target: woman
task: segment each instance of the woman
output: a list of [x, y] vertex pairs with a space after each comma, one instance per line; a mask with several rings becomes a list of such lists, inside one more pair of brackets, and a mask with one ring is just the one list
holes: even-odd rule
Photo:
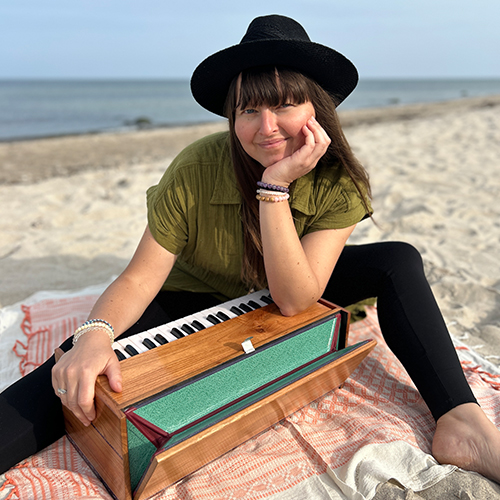
[[[52, 395], [48, 396], [48, 374], [55, 362], [51, 360], [3, 394], [2, 413], [23, 417], [10, 426], [18, 431], [12, 442], [26, 455], [62, 436], [63, 427], [56, 395], [87, 426], [95, 418], [94, 387], [97, 374], [106, 374], [114, 391], [121, 391], [120, 366], [109, 344], [114, 335], [130, 335], [267, 285], [283, 315], [295, 315], [322, 297], [344, 306], [377, 296], [380, 325], [386, 341], [408, 371], [438, 423], [432, 450], [437, 460], [481, 473], [500, 482], [500, 433], [480, 409], [466, 381], [449, 336], [424, 275], [421, 258], [415, 249], [401, 242], [343, 247], [358, 222], [371, 216], [369, 177], [354, 157], [339, 126], [335, 109], [355, 88], [358, 74], [352, 63], [336, 51], [310, 41], [300, 24], [279, 15], [256, 18], [239, 44], [212, 55], [197, 67], [192, 79], [192, 94], [203, 107], [229, 119], [229, 134], [212, 135], [190, 146], [176, 158], [158, 185], [148, 191], [148, 227], [129, 266], [99, 299], [86, 322], [63, 347], [66, 352], [52, 370]], [[41, 408], [27, 408], [25, 391], [32, 391], [36, 381]]]

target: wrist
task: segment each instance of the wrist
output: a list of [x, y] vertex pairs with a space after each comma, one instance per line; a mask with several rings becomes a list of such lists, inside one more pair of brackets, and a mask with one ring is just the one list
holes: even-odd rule
[[93, 343], [103, 341], [108, 345], [110, 345], [110, 341], [109, 334], [105, 329], [97, 326], [93, 326], [81, 331], [73, 336], [73, 346], [84, 344], [88, 342]]
[[288, 187], [268, 183], [260, 181], [256, 182], [258, 187], [256, 196], [257, 200], [265, 202], [280, 202], [285, 201], [289, 199], [289, 191]]
[[87, 321], [82, 325], [76, 329], [73, 335], [73, 345], [75, 345], [80, 338], [85, 335], [93, 331], [98, 331], [105, 332], [111, 345], [114, 341], [114, 329], [107, 321], [99, 319], [92, 319]]
[[266, 175], [267, 171], [264, 171], [263, 176], [262, 174], [261, 182], [265, 184], [277, 186], [284, 188], [289, 188], [290, 182], [288, 182], [274, 178], [270, 175]]

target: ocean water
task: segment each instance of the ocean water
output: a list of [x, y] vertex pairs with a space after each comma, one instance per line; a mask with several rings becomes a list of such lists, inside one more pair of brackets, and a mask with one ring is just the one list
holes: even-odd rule
[[[61, 80], [57, 81], [11, 80], [0, 80], [0, 141], [80, 133], [128, 130], [147, 127], [174, 126], [216, 121], [221, 119], [200, 107], [191, 96], [188, 80], [92, 81]], [[423, 102], [434, 102], [459, 98], [500, 94], [500, 79], [399, 80], [395, 79], [367, 79], [361, 81], [352, 95], [342, 104], [341, 109], [349, 109], [392, 106]]]

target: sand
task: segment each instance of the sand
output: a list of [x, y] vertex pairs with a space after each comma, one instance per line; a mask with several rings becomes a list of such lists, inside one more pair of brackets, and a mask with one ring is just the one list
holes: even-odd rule
[[419, 249], [423, 257], [426, 273], [451, 332], [491, 362], [500, 365], [500, 204], [500, 179], [498, 172], [500, 165], [500, 107], [497, 105], [471, 108], [459, 107], [443, 114], [435, 114], [408, 120], [356, 126], [346, 131], [356, 153], [368, 169], [372, 179], [376, 217], [379, 227], [364, 223], [359, 225], [352, 240], [359, 243], [380, 240], [400, 240], [409, 242]]
[[[347, 137], [371, 175], [377, 226], [368, 220], [360, 224], [351, 238], [350, 243], [402, 240], [413, 244], [421, 251], [428, 277], [451, 333], [473, 348], [492, 363], [500, 367], [500, 271], [499, 256], [500, 228], [500, 177], [497, 173], [500, 165], [500, 96], [442, 103], [340, 113]], [[145, 190], [158, 180], [175, 154], [194, 139], [226, 127], [224, 122], [183, 128], [171, 128], [115, 134], [100, 134], [0, 143], [0, 308], [21, 301], [40, 290], [68, 290], [105, 282], [122, 271], [131, 257], [146, 225]], [[457, 484], [463, 484], [459, 498], [493, 498], [489, 483], [470, 483], [471, 475], [454, 474], [454, 489], [443, 484], [441, 490], [414, 496], [388, 483], [380, 489], [377, 499], [390, 498], [456, 498]]]
[[[432, 104], [340, 112], [347, 137], [371, 176], [377, 226], [367, 220], [360, 224], [351, 238], [351, 243], [391, 240], [402, 240], [414, 244], [422, 253], [428, 277], [451, 332], [495, 364], [500, 365], [500, 269], [498, 248], [500, 240], [500, 178], [497, 174], [500, 163], [500, 95]], [[72, 289], [103, 282], [121, 272], [132, 255], [146, 224], [145, 190], [157, 181], [177, 152], [198, 137], [227, 128], [224, 122], [197, 126], [111, 134], [97, 134], [0, 143], [0, 196], [2, 211], [0, 222], [0, 307], [20, 301], [39, 290]]]

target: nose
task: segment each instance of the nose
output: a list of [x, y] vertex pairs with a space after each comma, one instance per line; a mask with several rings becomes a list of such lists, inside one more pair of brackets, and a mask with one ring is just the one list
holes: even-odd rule
[[263, 135], [270, 135], [278, 130], [277, 116], [271, 109], [265, 108], [261, 111], [260, 122], [260, 133]]

